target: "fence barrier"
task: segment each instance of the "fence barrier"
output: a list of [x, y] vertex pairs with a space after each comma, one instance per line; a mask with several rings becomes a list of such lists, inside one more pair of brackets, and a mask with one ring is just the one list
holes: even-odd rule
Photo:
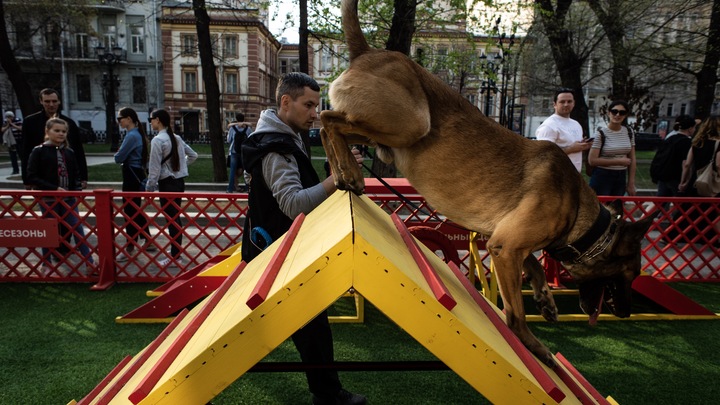
[[[247, 205], [247, 194], [207, 193], [162, 193], [124, 192], [105, 189], [76, 192], [5, 190], [0, 191], [0, 282], [79, 282], [96, 283], [97, 288], [105, 288], [115, 282], [166, 282], [184, 270], [210, 263], [220, 252], [241, 241]], [[634, 221], [656, 210], [660, 213], [642, 243], [642, 269], [661, 281], [690, 281], [719, 282], [720, 278], [718, 198], [623, 197], [626, 219]], [[469, 232], [448, 222], [441, 222], [424, 199], [408, 186], [400, 188], [408, 201], [403, 201], [382, 186], [369, 182], [365, 192], [389, 214], [395, 213], [408, 227], [430, 227], [443, 233], [459, 253], [461, 271], [469, 271]], [[164, 268], [159, 263], [167, 257], [173, 245], [180, 249], [181, 255]], [[136, 223], [148, 222], [148, 228], [138, 230], [139, 240], [132, 239], [134, 229], [125, 226], [128, 219]], [[478, 241], [482, 263], [487, 272], [489, 268], [489, 255], [484, 250], [484, 241]], [[41, 241], [43, 228], [47, 233], [54, 229], [57, 225], [58, 240]], [[181, 221], [180, 237], [173, 240], [168, 224]], [[177, 215], [168, 219], [164, 213], [171, 207], [177, 208]], [[600, 197], [603, 203], [612, 198]], [[562, 271], [559, 277], [570, 277]]]

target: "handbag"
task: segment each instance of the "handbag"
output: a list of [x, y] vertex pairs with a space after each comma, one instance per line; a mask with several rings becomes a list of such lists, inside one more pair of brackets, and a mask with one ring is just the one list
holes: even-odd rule
[[715, 160], [718, 148], [718, 141], [715, 141], [715, 145], [711, 160], [709, 164], [698, 170], [697, 174], [697, 178], [694, 184], [698, 194], [705, 197], [712, 197], [720, 193], [720, 175], [715, 164]]
[[133, 175], [138, 181], [142, 190], [145, 190], [147, 185], [147, 176], [143, 179], [141, 181], [133, 169], [130, 166], [130, 171]]

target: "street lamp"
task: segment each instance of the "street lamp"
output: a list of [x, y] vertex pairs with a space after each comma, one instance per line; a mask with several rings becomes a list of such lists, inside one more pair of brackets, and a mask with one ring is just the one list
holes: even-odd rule
[[99, 45], [96, 49], [96, 53], [100, 63], [105, 64], [108, 68], [108, 72], [103, 74], [103, 79], [102, 83], [103, 87], [106, 105], [106, 132], [111, 141], [110, 151], [115, 152], [119, 149], [119, 134], [115, 114], [116, 89], [119, 84], [119, 80], [113, 72], [113, 67], [122, 61], [122, 48], [116, 46], [109, 49]]
[[492, 61], [486, 61], [487, 57], [484, 54], [479, 57], [483, 60], [482, 65], [484, 72], [485, 72], [486, 80], [482, 82], [481, 93], [482, 95], [484, 93], [486, 97], [485, 103], [484, 114], [488, 117], [490, 117], [491, 111], [491, 92], [497, 93], [498, 90], [495, 84], [494, 77], [497, 73], [498, 69]]

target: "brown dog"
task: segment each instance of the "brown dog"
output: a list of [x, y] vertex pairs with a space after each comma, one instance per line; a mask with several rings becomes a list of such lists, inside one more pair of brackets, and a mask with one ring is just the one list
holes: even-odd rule
[[350, 54], [350, 67], [331, 84], [329, 96], [335, 110], [321, 112], [323, 127], [321, 135], [338, 187], [362, 194], [365, 181], [347, 145], [361, 143], [377, 146], [377, 155], [387, 162], [392, 161], [433, 207], [455, 222], [489, 236], [487, 246], [496, 267], [508, 325], [525, 345], [547, 365], [555, 365], [552, 355], [527, 327], [521, 292], [523, 268], [532, 285], [536, 304], [547, 321], [557, 321], [557, 310], [542, 268], [532, 253], [544, 248], [561, 261], [579, 284], [581, 307], [595, 320], [604, 301], [616, 316], [630, 316], [631, 283], [640, 272], [640, 243], [652, 222], [652, 216], [634, 223], [622, 221], [622, 205], [607, 208], [599, 204], [596, 196], [562, 151], [552, 142], [527, 140], [489, 119], [449, 86], [401, 53], [370, 49], [362, 33], [357, 16], [357, 0], [342, 0], [343, 26]]

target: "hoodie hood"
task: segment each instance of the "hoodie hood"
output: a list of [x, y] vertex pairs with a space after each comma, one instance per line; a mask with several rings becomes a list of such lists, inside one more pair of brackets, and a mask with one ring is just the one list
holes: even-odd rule
[[267, 153], [274, 152], [282, 154], [291, 154], [297, 150], [304, 151], [302, 140], [299, 134], [296, 133], [278, 117], [275, 110], [265, 110], [262, 111], [255, 131], [242, 143], [242, 159], [245, 170], [251, 173], [253, 169], [262, 159]]

